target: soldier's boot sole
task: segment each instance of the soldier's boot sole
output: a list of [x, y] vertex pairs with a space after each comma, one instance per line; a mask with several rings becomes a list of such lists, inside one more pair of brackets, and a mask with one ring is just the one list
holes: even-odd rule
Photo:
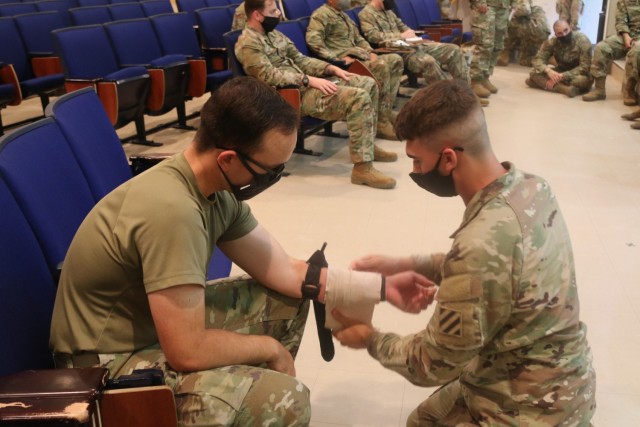
[[630, 98], [625, 96], [623, 99], [623, 104], [626, 106], [633, 106], [637, 105], [637, 101], [635, 98], [635, 97]]
[[472, 82], [471, 87], [474, 92], [478, 97], [483, 98], [488, 98], [491, 94], [491, 92], [483, 86], [480, 82], [474, 82], [476, 81]]
[[537, 88], [537, 87], [533, 81], [529, 78], [528, 77], [525, 81], [525, 84], [529, 87], [533, 88]]
[[358, 185], [364, 185], [379, 189], [393, 189], [396, 185], [396, 180], [385, 175], [373, 167], [372, 162], [362, 162], [354, 165], [351, 176], [351, 183]]
[[390, 152], [387, 151], [381, 148], [374, 144], [374, 161], [381, 162], [396, 162], [398, 157], [396, 153]]
[[591, 102], [606, 99], [606, 93], [603, 91], [598, 90], [594, 90], [582, 96], [582, 100], [587, 102]]
[[631, 124], [630, 123], [630, 127], [633, 129], [638, 129], [636, 130], [640, 129], [640, 122], [635, 122]]
[[488, 78], [483, 80], [482, 79], [481, 83], [490, 93], [494, 94], [498, 92], [498, 89]]
[[627, 78], [627, 80], [623, 86], [623, 104], [626, 106], [632, 106], [637, 105], [637, 97], [636, 93], [637, 79], [633, 78]]
[[497, 60], [496, 65], [501, 66], [508, 66], [510, 61], [510, 53], [504, 50], [503, 50], [499, 56]]

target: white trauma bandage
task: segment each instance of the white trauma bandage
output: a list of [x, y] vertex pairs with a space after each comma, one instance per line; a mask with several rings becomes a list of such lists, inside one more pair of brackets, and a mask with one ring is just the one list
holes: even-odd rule
[[346, 316], [370, 324], [375, 304], [380, 303], [381, 295], [382, 276], [378, 273], [362, 272], [348, 269], [334, 268], [328, 268], [325, 292], [326, 316], [325, 328], [338, 330], [342, 328], [342, 324], [335, 320], [331, 313], [334, 308], [338, 309]]

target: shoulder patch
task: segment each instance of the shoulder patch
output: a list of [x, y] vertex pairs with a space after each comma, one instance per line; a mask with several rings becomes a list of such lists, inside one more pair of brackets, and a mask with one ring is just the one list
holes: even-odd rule
[[439, 331], [444, 334], [453, 336], [458, 337], [462, 337], [462, 315], [460, 311], [453, 310], [447, 308], [439, 307]]

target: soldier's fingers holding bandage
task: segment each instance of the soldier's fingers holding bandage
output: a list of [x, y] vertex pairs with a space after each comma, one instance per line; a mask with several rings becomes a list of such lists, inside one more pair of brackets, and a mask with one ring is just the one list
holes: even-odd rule
[[435, 283], [423, 276], [413, 271], [408, 271], [386, 277], [386, 300], [403, 311], [413, 313], [417, 313], [425, 309], [432, 302], [437, 289]]
[[339, 330], [334, 330], [333, 335], [343, 346], [357, 349], [366, 348], [370, 336], [373, 331], [373, 327], [370, 325], [365, 323], [361, 323], [357, 320], [346, 316], [337, 309], [333, 309], [332, 312], [333, 317], [345, 327]]

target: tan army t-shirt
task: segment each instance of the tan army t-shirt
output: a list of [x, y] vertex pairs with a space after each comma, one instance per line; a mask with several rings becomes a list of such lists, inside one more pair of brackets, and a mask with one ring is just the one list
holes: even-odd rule
[[258, 225], [246, 204], [239, 202], [227, 191], [217, 192], [208, 199], [199, 191], [192, 171], [183, 155], [179, 154], [123, 184], [101, 200], [85, 219], [75, 236], [65, 259], [53, 313], [50, 343], [55, 352], [76, 353], [82, 351], [105, 353], [129, 352], [153, 344], [158, 340], [147, 298], [148, 293], [183, 284], [196, 284], [204, 286], [207, 266], [216, 242], [233, 240], [244, 236]]

